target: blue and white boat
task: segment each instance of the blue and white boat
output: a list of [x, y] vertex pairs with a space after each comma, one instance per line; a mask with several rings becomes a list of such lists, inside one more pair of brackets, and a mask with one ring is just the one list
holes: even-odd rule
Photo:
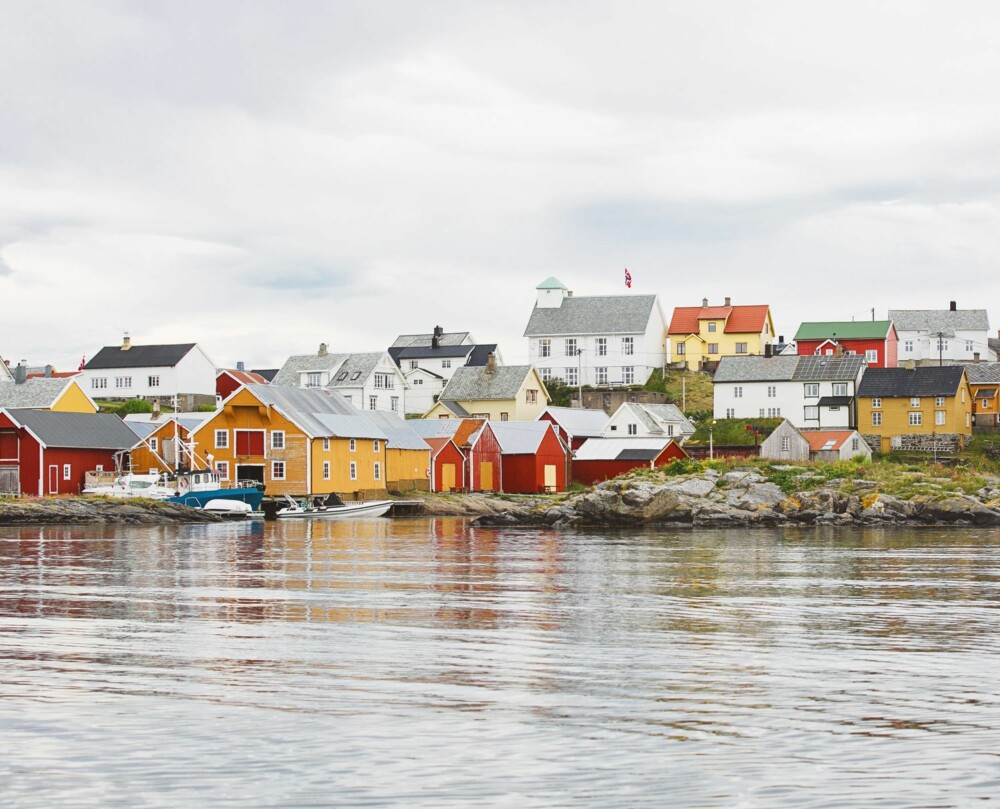
[[173, 502], [196, 508], [203, 508], [211, 500], [225, 500], [241, 502], [250, 505], [253, 511], [259, 511], [263, 498], [264, 492], [258, 485], [250, 483], [245, 484], [241, 482], [234, 486], [224, 486], [219, 474], [212, 469], [178, 471], [169, 477], [165, 485], [174, 491], [174, 495], [166, 498], [166, 502]]

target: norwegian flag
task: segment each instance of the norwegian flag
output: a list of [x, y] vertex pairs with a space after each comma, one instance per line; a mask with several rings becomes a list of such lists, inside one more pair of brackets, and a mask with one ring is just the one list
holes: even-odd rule
[[80, 364], [78, 370], [84, 370], [86, 362], [85, 357], [86, 356], [82, 356]]
[[626, 267], [624, 271], [625, 280], [625, 284], [626, 288], [631, 288], [632, 282], [632, 277]]

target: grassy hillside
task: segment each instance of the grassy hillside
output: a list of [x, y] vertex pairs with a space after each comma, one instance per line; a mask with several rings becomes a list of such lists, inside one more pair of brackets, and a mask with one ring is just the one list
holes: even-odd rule
[[682, 409], [686, 414], [707, 415], [713, 409], [713, 387], [711, 377], [706, 374], [696, 372], [668, 370], [665, 377], [656, 369], [645, 386], [647, 390], [665, 392], [673, 403]]

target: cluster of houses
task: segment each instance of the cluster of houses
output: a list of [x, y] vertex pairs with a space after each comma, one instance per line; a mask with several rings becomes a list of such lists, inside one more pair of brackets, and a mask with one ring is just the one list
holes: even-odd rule
[[[694, 426], [675, 405], [625, 396], [614, 409], [552, 407], [546, 383], [558, 379], [582, 393], [584, 387], [612, 392], [638, 390], [660, 368], [713, 374], [715, 419], [783, 418], [786, 422], [765, 441], [760, 451], [776, 458], [841, 457], [895, 449], [950, 451], [962, 445], [974, 427], [998, 424], [999, 342], [990, 336], [986, 310], [890, 311], [887, 321], [803, 322], [791, 342], [776, 334], [770, 306], [724, 304], [676, 307], [668, 322], [657, 295], [576, 296], [554, 277], [540, 284], [524, 331], [530, 363], [505, 366], [498, 345], [477, 343], [467, 331], [400, 335], [385, 351], [340, 354], [321, 344], [316, 352], [293, 355], [274, 369], [217, 368], [199, 344], [133, 345], [128, 336], [118, 345], [103, 347], [74, 373], [0, 362], [0, 493], [42, 495], [80, 492], [88, 471], [120, 469], [167, 471], [182, 462], [182, 444], [228, 480], [261, 482], [269, 495], [337, 494], [355, 499], [418, 489], [437, 491], [559, 492], [574, 482], [589, 484], [639, 466], [654, 467], [683, 456]], [[154, 413], [120, 417], [99, 413], [98, 400], [136, 398], [154, 402]]]

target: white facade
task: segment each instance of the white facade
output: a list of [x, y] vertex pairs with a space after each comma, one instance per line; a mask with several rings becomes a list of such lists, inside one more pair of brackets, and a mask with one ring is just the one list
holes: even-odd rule
[[989, 332], [985, 330], [955, 330], [953, 334], [939, 337], [924, 330], [905, 330], [899, 329], [898, 364], [902, 365], [907, 361], [935, 363], [941, 361], [947, 364], [957, 361], [974, 361], [978, 353], [981, 361], [994, 361], [997, 355], [989, 349], [988, 342]]
[[405, 399], [405, 413], [424, 413], [431, 408], [446, 385], [446, 380], [439, 375], [421, 367], [403, 372], [408, 388]]
[[216, 389], [216, 367], [200, 347], [196, 345], [173, 366], [147, 366], [83, 369], [76, 378], [83, 390], [94, 399], [119, 398], [167, 398], [172, 396], [193, 394], [214, 396]]
[[840, 380], [784, 381], [770, 380], [761, 382], [747, 381], [719, 382], [713, 386], [714, 402], [713, 414], [715, 418], [733, 418], [784, 417], [799, 429], [846, 429], [853, 426], [854, 408], [852, 404], [819, 405], [823, 398], [855, 398], [858, 380]]
[[648, 438], [675, 438], [680, 444], [695, 432], [695, 426], [674, 406], [648, 406], [637, 403], [625, 402], [608, 419], [601, 431], [601, 436], [605, 438], [627, 438], [631, 437]]

